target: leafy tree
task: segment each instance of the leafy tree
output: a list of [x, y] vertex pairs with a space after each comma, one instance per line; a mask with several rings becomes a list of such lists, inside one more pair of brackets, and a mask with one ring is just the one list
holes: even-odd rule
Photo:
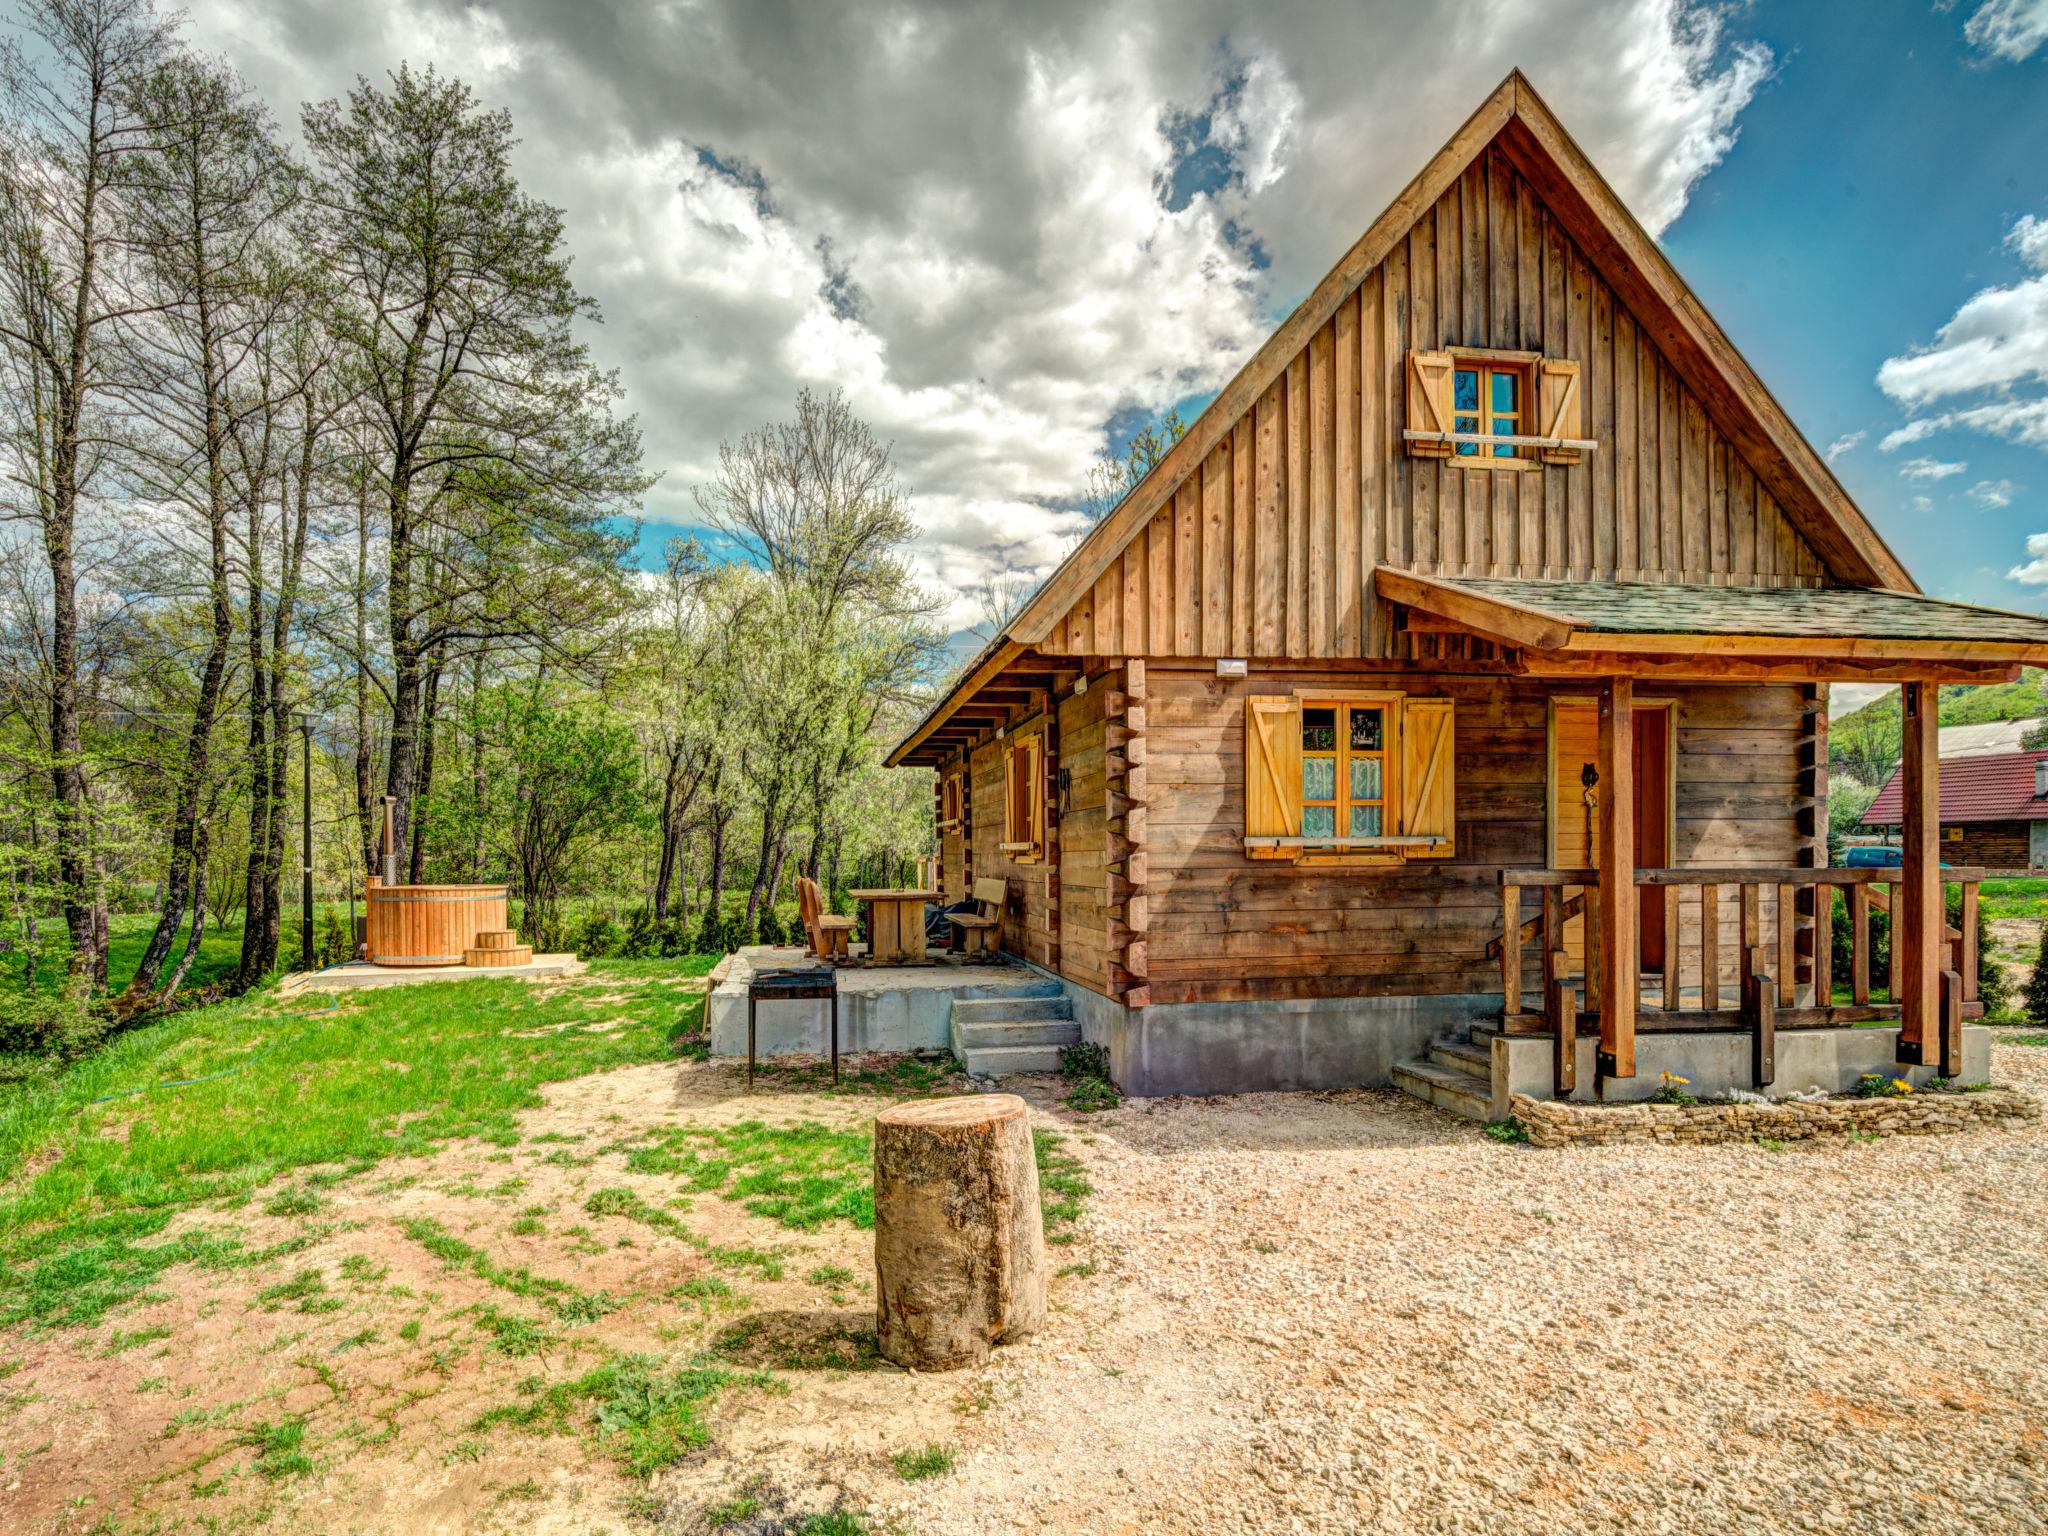
[[1840, 863], [1847, 839], [1857, 833], [1864, 815], [1877, 797], [1878, 790], [1870, 785], [1847, 775], [1831, 775], [1828, 791], [1828, 839], [1830, 863]]
[[1122, 454], [1114, 454], [1106, 448], [1100, 452], [1087, 477], [1083, 506], [1091, 522], [1100, 522], [1128, 495], [1183, 437], [1188, 427], [1176, 408], [1134, 433]]
[[2026, 1023], [2048, 1029], [2048, 925], [2044, 925], [2037, 949], [2037, 954], [2033, 969], [2023, 993], [2022, 1004]]
[[571, 280], [560, 212], [522, 192], [512, 172], [510, 115], [482, 110], [464, 84], [401, 65], [385, 90], [361, 79], [346, 100], [309, 105], [302, 121], [316, 176], [316, 245], [343, 293], [331, 323], [369, 407], [363, 418], [375, 453], [373, 487], [383, 514], [384, 643], [389, 659], [390, 736], [386, 778], [400, 840], [408, 837], [422, 754], [429, 672], [451, 645], [488, 639], [553, 651], [620, 606], [612, 574], [629, 543], [616, 524], [645, 488], [636, 423], [613, 415], [617, 378], [595, 369], [573, 328], [598, 312]]
[[586, 705], [547, 697], [538, 690], [505, 689], [499, 701], [504, 739], [517, 786], [510, 841], [521, 893], [537, 930], [558, 928], [564, 878], [578, 846], [600, 833], [614, 836], [633, 831], [646, 820], [638, 750], [629, 729]]

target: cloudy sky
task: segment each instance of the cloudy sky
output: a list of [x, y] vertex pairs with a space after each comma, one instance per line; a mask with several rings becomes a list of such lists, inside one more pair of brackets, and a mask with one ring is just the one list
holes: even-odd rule
[[1485, 0], [1434, 9], [1388, 0], [1229, 5], [1200, 0], [783, 5], [756, 0], [193, 0], [193, 39], [233, 61], [294, 129], [298, 106], [407, 60], [458, 75], [515, 116], [526, 185], [566, 210], [579, 278], [606, 316], [592, 339], [601, 360], [621, 370], [661, 484], [648, 500], [646, 549], [697, 521], [693, 496], [721, 440], [787, 412], [798, 386], [839, 387], [895, 444], [923, 528], [922, 564], [972, 623], [972, 587], [998, 568], [1042, 573], [1076, 536], [1071, 504], [1093, 455], [1166, 407], [1199, 408], [1511, 65], [1523, 67], [1688, 276], [1930, 590], [2033, 606], [2048, 586], [2048, 114], [2048, 0], [1697, 5], [1675, 0]]

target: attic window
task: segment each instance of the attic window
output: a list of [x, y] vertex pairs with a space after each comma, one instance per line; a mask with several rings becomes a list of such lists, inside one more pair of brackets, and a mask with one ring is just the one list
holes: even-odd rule
[[[1530, 395], [1528, 365], [1520, 362], [1490, 361], [1475, 357], [1463, 357], [1453, 351], [1453, 433], [1512, 438], [1523, 435], [1524, 406]], [[1517, 458], [1525, 451], [1510, 443], [1456, 442], [1456, 457]]]
[[1437, 351], [1414, 350], [1408, 354], [1407, 412], [1402, 437], [1410, 457], [1448, 461], [1473, 470], [1532, 469], [1541, 464], [1573, 464], [1597, 444], [1581, 436], [1583, 415], [1578, 361], [1533, 353], [1477, 348], [1451, 348]]

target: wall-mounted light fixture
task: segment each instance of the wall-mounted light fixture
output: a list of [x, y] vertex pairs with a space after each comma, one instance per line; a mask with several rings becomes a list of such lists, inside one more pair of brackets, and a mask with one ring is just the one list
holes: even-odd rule
[[1084, 674], [1076, 679], [1073, 691], [1075, 697], [1083, 696], [1087, 689], [1087, 678]]
[[1242, 658], [1219, 658], [1216, 663], [1216, 675], [1221, 678], [1244, 678], [1248, 676], [1248, 662]]

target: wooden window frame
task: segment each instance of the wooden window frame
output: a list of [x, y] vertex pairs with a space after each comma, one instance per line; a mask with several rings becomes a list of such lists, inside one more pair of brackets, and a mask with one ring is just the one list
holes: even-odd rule
[[[1444, 462], [1465, 469], [1500, 469], [1521, 470], [1540, 467], [1531, 446], [1495, 439], [1530, 436], [1526, 429], [1535, 419], [1537, 373], [1542, 354], [1495, 349], [1446, 347], [1451, 360], [1453, 451]], [[1515, 430], [1503, 435], [1493, 430], [1504, 413], [1497, 412], [1490, 404], [1492, 380], [1497, 375], [1512, 376], [1516, 382], [1516, 409], [1511, 415]], [[1473, 412], [1459, 412], [1456, 405], [1456, 376], [1462, 371], [1476, 372], [1478, 405]], [[1458, 434], [1458, 421], [1469, 417], [1477, 420], [1479, 428], [1470, 434]]]
[[965, 771], [960, 770], [941, 775], [941, 798], [938, 830], [943, 834], [959, 830], [963, 823], [963, 811], [965, 792]]
[[[1004, 840], [998, 844], [998, 851], [1013, 862], [1021, 864], [1037, 863], [1044, 857], [1045, 827], [1044, 737], [1042, 731], [1037, 730], [1013, 737], [1003, 745], [1005, 811], [1003, 827]], [[1021, 758], [1023, 797], [1020, 806], [1018, 791]]]
[[[1319, 693], [1297, 693], [1297, 704], [1304, 717], [1310, 709], [1331, 709], [1334, 714], [1334, 745], [1330, 751], [1311, 750], [1304, 739], [1301, 750], [1302, 761], [1326, 757], [1332, 761], [1332, 801], [1308, 800], [1304, 787], [1298, 806], [1303, 816], [1303, 837], [1307, 809], [1326, 805], [1332, 810], [1333, 837], [1349, 839], [1366, 835], [1350, 832], [1352, 810], [1360, 806], [1378, 806], [1382, 830], [1375, 837], [1395, 836], [1390, 829], [1397, 820], [1400, 802], [1396, 793], [1401, 739], [1400, 693], [1371, 697], [1353, 697]], [[1357, 754], [1351, 744], [1351, 718], [1354, 711], [1376, 711], [1381, 717], [1381, 748], [1365, 756], [1378, 758], [1381, 764], [1380, 797], [1376, 800], [1357, 800], [1349, 792], [1351, 766]]]
[[[1455, 842], [1455, 837], [1417, 837], [1408, 834], [1403, 780], [1409, 694], [1399, 689], [1297, 689], [1286, 695], [1298, 718], [1311, 708], [1335, 708], [1340, 722], [1335, 757], [1339, 809], [1348, 814], [1338, 825], [1347, 826], [1349, 806], [1374, 802], [1351, 800], [1348, 794], [1350, 752], [1348, 722], [1351, 709], [1376, 708], [1382, 712], [1382, 729], [1381, 834], [1374, 837], [1337, 836], [1311, 839], [1303, 832], [1301, 815], [1308, 802], [1300, 795], [1298, 764], [1293, 806], [1295, 835], [1283, 839], [1245, 834], [1243, 846], [1248, 858], [1290, 857], [1302, 865], [1348, 867], [1399, 866], [1411, 858], [1446, 857]], [[1304, 744], [1299, 755], [1304, 759], [1311, 755]]]

